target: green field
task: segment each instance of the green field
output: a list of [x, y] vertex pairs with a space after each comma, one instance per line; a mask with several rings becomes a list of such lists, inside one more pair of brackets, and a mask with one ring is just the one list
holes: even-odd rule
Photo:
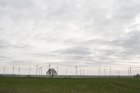
[[140, 93], [140, 78], [123, 78], [125, 77], [117, 78], [80, 78], [51, 78], [27, 77], [0, 77], [0, 93]]

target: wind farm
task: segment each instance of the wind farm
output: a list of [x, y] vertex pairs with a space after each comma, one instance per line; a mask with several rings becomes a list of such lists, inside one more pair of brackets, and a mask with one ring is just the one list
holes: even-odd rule
[[[108, 67], [98, 67], [86, 66], [62, 64], [58, 64], [46, 63], [42, 65], [40, 64], [35, 65], [31, 65], [24, 67], [11, 65], [13, 66], [4, 66], [0, 68], [0, 92], [3, 93], [14, 93], [16, 92], [21, 93], [19, 92], [26, 93], [54, 93], [84, 93], [86, 92], [91, 93], [95, 92], [96, 93], [130, 93], [134, 92], [135, 93], [139, 93], [140, 91], [139, 86], [140, 79], [139, 74], [140, 68], [135, 66], [131, 67], [116, 68]], [[91, 73], [92, 70], [92, 75]]]
[[0, 0], [0, 93], [140, 93], [140, 0]]
[[41, 64], [25, 66], [24, 67], [19, 65], [17, 66], [11, 65], [13, 66], [1, 66], [0, 69], [0, 75], [3, 76], [27, 76], [44, 77], [48, 77], [50, 76], [46, 73], [49, 69], [53, 68], [51, 69], [54, 69], [57, 73], [58, 74], [53, 77], [72, 77], [70, 78], [75, 77], [75, 78], [78, 77], [89, 77], [87, 76], [94, 77], [125, 77], [123, 76], [128, 77], [133, 77], [137, 75], [139, 75], [140, 69], [140, 67], [136, 66], [132, 66], [132, 67], [127, 66], [121, 67], [122, 66], [113, 67], [113, 68], [109, 66], [110, 67], [96, 67], [89, 65], [85, 66], [87, 65], [71, 65], [65, 64], [67, 65], [63, 64], [49, 63], [44, 63], [46, 64]]

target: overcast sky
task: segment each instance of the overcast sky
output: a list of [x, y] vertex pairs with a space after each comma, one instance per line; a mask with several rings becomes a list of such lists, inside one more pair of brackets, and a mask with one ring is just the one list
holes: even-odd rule
[[88, 65], [99, 66], [132, 65], [140, 65], [140, 0], [0, 0], [0, 65], [30, 65], [34, 64], [57, 63], [71, 65], [76, 65], [83, 66]]

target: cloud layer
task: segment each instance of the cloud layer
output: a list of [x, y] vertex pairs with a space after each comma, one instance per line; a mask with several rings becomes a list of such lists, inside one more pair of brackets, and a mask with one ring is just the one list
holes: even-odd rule
[[27, 65], [34, 64], [53, 63], [57, 63], [77, 65], [85, 65], [102, 66], [111, 65], [111, 66], [120, 64], [131, 65], [140, 65], [140, 29], [140, 1], [136, 0], [11, 0], [0, 0], [0, 54], [0, 65], [11, 65], [29, 64]]

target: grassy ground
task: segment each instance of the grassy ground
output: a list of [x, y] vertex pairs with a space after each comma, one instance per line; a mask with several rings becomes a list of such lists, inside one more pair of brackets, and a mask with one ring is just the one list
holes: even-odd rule
[[0, 77], [0, 93], [140, 93], [140, 78], [76, 78], [70, 78], [72, 79], [66, 78], [38, 78], [28, 77], [28, 78], [23, 77], [17, 78], [19, 77]]

